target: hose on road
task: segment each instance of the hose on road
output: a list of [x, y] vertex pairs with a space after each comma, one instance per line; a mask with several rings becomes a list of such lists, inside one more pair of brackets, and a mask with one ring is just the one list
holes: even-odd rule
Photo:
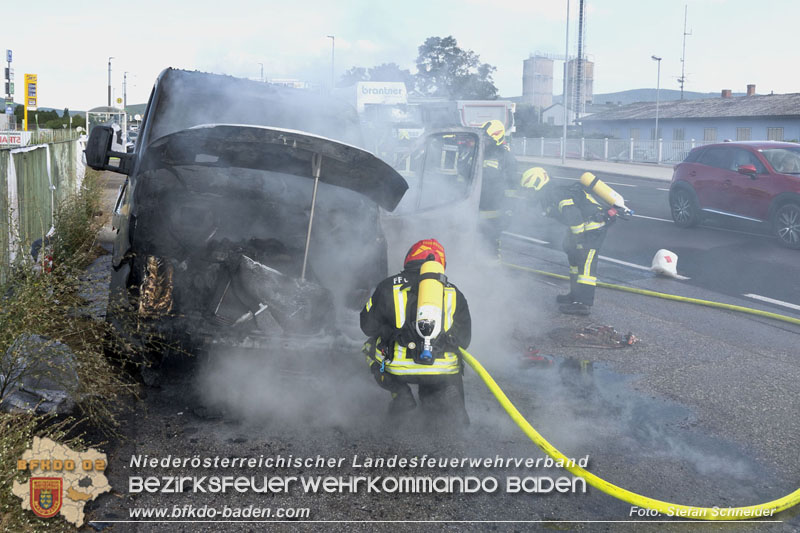
[[573, 474], [585, 479], [587, 483], [603, 492], [621, 500], [643, 508], [654, 510], [669, 516], [676, 516], [701, 520], [737, 520], [771, 516], [800, 503], [800, 489], [776, 500], [752, 506], [731, 508], [717, 508], [697, 507], [666, 502], [641, 495], [615, 485], [595, 475], [574, 463], [539, 434], [517, 409], [487, 371], [472, 355], [462, 348], [460, 352], [464, 360], [480, 377], [510, 417], [539, 448], [555, 460], [564, 462], [564, 468]]
[[[651, 509], [665, 515], [702, 520], [738, 520], [772, 516], [800, 503], [800, 489], [775, 500], [760, 504], [742, 507], [699, 507], [671, 503], [643, 496], [615, 485], [595, 475], [574, 463], [539, 434], [517, 409], [481, 364], [469, 353], [461, 347], [460, 351], [464, 360], [480, 377], [510, 417], [539, 448], [554, 460], [564, 462], [564, 468], [573, 474], [582, 478], [592, 486], [616, 498], [642, 508]], [[800, 325], [799, 319], [778, 314], [745, 307], [686, 297], [606, 283], [598, 282], [598, 286], [639, 294], [724, 309], [756, 315]], [[566, 276], [503, 262], [506, 266], [561, 279], [570, 279]]]
[[[643, 295], [678, 301], [755, 315], [790, 323], [800, 326], [800, 319], [780, 314], [747, 307], [706, 300], [682, 296], [643, 289], [601, 282], [597, 281], [597, 286], [607, 288]], [[502, 265], [512, 268], [560, 279], [569, 280], [569, 276], [558, 274], [522, 266], [507, 262], [503, 262]]]

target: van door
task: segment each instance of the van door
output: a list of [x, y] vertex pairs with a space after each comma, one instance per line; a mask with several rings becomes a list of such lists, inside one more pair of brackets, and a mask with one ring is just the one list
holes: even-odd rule
[[434, 132], [424, 137], [413, 150], [398, 158], [394, 168], [408, 181], [409, 189], [393, 212], [382, 211], [381, 220], [388, 244], [389, 270], [393, 272], [402, 267], [402, 259], [409, 246], [420, 239], [435, 238], [441, 242], [447, 251], [448, 257], [469, 259], [474, 249], [479, 220], [479, 203], [481, 192], [483, 147], [481, 138], [475, 131], [466, 130]]

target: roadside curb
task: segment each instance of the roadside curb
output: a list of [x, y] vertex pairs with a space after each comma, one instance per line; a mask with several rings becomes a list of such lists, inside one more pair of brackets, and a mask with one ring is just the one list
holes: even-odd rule
[[516, 156], [517, 161], [525, 163], [534, 163], [549, 168], [553, 168], [568, 172], [580, 173], [588, 171], [603, 175], [610, 176], [632, 177], [657, 181], [671, 181], [673, 170], [672, 166], [649, 164], [641, 164], [619, 163], [601, 161], [567, 160], [563, 165], [558, 158], [542, 158], [526, 156]]

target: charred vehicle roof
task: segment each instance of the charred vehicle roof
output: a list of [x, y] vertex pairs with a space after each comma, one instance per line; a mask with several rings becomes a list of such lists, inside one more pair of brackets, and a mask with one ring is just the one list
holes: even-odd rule
[[[129, 174], [114, 209], [115, 241], [109, 318], [118, 325], [121, 314], [134, 314], [139, 332], [146, 328], [191, 345], [209, 340], [239, 342], [244, 340], [340, 332], [342, 311], [353, 312], [363, 304], [373, 286], [388, 273], [386, 243], [380, 223], [380, 208], [391, 211], [396, 207], [409, 185], [386, 163], [358, 147], [360, 132], [354, 109], [316, 94], [223, 76], [167, 69], [159, 76], [148, 105], [135, 154], [113, 153], [102, 129], [91, 134], [87, 148], [88, 165]], [[118, 168], [109, 164], [112, 155], [121, 158]]]
[[143, 128], [137, 144], [146, 145], [163, 136], [201, 124], [230, 124], [257, 125], [304, 131], [360, 147], [364, 146], [357, 113], [353, 107], [307, 90], [283, 87], [229, 76], [168, 68], [161, 72], [156, 81], [145, 115]]

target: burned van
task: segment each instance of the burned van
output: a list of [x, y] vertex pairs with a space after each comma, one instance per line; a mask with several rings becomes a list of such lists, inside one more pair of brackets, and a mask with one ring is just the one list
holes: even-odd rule
[[321, 336], [340, 331], [342, 311], [360, 309], [372, 289], [387, 273], [387, 245], [379, 221], [379, 210], [393, 211], [408, 187], [404, 179], [387, 164], [360, 148], [361, 136], [354, 109], [316, 94], [225, 76], [168, 69], [160, 74], [150, 97], [133, 154], [111, 152], [110, 132], [100, 127], [94, 129], [86, 148], [88, 166], [127, 174], [113, 213], [116, 235], [108, 316], [119, 326], [122, 317], [135, 317], [135, 330], [153, 332], [191, 348], [210, 341], [242, 343], [270, 337], [293, 338]]

